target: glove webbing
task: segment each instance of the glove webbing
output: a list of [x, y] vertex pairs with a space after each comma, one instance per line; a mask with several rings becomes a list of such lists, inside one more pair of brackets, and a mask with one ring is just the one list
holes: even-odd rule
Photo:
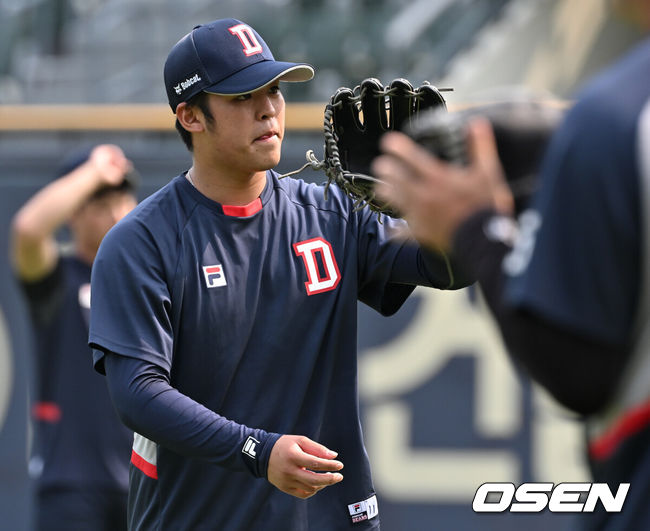
[[327, 177], [324, 194], [327, 201], [329, 186], [335, 181], [348, 195], [355, 197], [353, 211], [360, 210], [370, 201], [374, 198], [374, 194], [356, 185], [356, 180], [361, 180], [374, 183], [379, 182], [376, 178], [365, 174], [355, 173], [344, 170], [341, 164], [339, 152], [332, 126], [333, 104], [327, 104], [325, 110], [323, 128], [326, 148], [325, 152], [330, 154], [323, 160], [319, 160], [311, 149], [306, 152], [307, 163], [297, 170], [281, 175], [280, 179], [295, 175], [310, 167], [316, 171], [323, 170]]

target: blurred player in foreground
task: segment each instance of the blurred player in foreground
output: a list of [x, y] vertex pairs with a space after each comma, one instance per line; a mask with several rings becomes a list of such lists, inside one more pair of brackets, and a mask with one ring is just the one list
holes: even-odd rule
[[[133, 435], [120, 422], [111, 403], [105, 381], [95, 373], [88, 357], [90, 352], [87, 344], [90, 303], [90, 285], [91, 267], [102, 238], [113, 225], [136, 205], [130, 164], [119, 147], [112, 145], [99, 145], [90, 150], [75, 153], [64, 161], [60, 176], [33, 196], [15, 215], [12, 225], [12, 263], [28, 303], [35, 334], [35, 393], [31, 411], [35, 429], [30, 471], [36, 482], [36, 510], [35, 527], [39, 530], [100, 530], [113, 531], [126, 528], [126, 506], [128, 486], [128, 465]], [[70, 252], [64, 250], [54, 236], [63, 225], [68, 225], [72, 240]]]
[[279, 176], [272, 169], [279, 163], [286, 109], [279, 81], [309, 81], [314, 74], [311, 65], [277, 62], [258, 33], [241, 21], [225, 19], [197, 27], [174, 46], [165, 62], [165, 82], [170, 106], [177, 116], [177, 126], [193, 157], [193, 166], [143, 202], [105, 237], [93, 270], [93, 301], [90, 338], [97, 370], [105, 371], [112, 397], [125, 423], [137, 432], [132, 459], [129, 521], [132, 529], [317, 530], [379, 528], [378, 508], [360, 425], [356, 379], [357, 305], [358, 299], [386, 315], [396, 312], [417, 284], [449, 289], [468, 284], [454, 276], [448, 261], [442, 254], [424, 254], [415, 244], [389, 241], [387, 234], [400, 222], [386, 219], [382, 225], [368, 209], [355, 211], [351, 200], [333, 186], [326, 201], [323, 187]]
[[[586, 529], [627, 530], [650, 529], [650, 265], [648, 261], [650, 237], [650, 40], [645, 41], [583, 88], [549, 145], [540, 172], [540, 189], [517, 224], [509, 212], [510, 206], [491, 129], [485, 121], [475, 121], [470, 128], [470, 144], [473, 163], [467, 168], [447, 165], [400, 133], [384, 136], [382, 144], [385, 155], [375, 160], [373, 172], [386, 183], [377, 189], [381, 198], [388, 199], [405, 216], [416, 239], [432, 247], [453, 252], [479, 280], [515, 360], [563, 404], [585, 418], [588, 445], [587, 454], [595, 482], [607, 482], [615, 493], [620, 483], [632, 483], [622, 513], [580, 514], [580, 524]], [[646, 2], [625, 2], [624, 8], [650, 24], [650, 5]]]

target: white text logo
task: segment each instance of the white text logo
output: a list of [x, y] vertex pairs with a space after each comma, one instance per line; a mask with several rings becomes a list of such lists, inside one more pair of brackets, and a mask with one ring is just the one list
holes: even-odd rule
[[549, 511], [557, 513], [593, 512], [599, 501], [607, 512], [617, 512], [621, 511], [629, 489], [630, 483], [621, 483], [615, 495], [611, 491], [607, 483], [562, 483], [555, 485], [551, 483], [522, 483], [517, 489], [513, 483], [484, 483], [477, 490], [475, 494], [472, 507], [475, 512], [501, 513], [506, 511], [531, 513], [540, 512], [548, 506]]
[[198, 75], [200, 74], [196, 74], [189, 78], [184, 81], [181, 81], [178, 85], [174, 86], [175, 92], [179, 95], [185, 90], [203, 79]]

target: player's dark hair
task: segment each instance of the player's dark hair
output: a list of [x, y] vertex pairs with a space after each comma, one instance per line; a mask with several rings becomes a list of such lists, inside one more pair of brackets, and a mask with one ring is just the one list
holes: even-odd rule
[[[186, 104], [189, 106], [195, 106], [199, 108], [205, 116], [208, 123], [213, 124], [214, 122], [214, 117], [211, 112], [208, 105], [208, 94], [202, 91], [189, 99]], [[182, 139], [189, 151], [193, 151], [192, 134], [181, 125], [178, 119], [176, 119], [175, 126]]]

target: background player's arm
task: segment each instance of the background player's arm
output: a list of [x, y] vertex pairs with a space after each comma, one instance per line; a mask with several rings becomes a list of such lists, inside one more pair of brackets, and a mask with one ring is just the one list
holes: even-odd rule
[[21, 279], [28, 281], [36, 281], [51, 272], [58, 261], [58, 252], [54, 236], [55, 232], [72, 217], [75, 212], [101, 187], [120, 184], [131, 165], [119, 147], [112, 145], [101, 145], [94, 148], [88, 160], [69, 173], [47, 185], [30, 199], [14, 216], [11, 227], [11, 255], [13, 268]]

